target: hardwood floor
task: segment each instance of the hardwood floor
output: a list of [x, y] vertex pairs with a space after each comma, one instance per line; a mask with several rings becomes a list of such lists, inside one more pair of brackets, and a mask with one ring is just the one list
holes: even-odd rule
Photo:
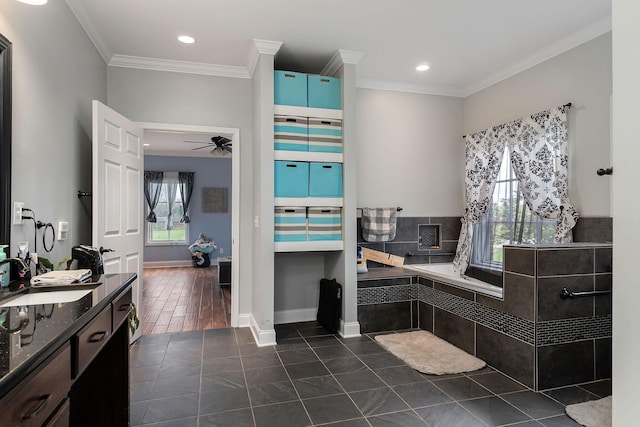
[[145, 268], [143, 275], [143, 317], [141, 321], [143, 335], [223, 328], [230, 327], [230, 307], [231, 301], [230, 286], [220, 286], [218, 282], [217, 265], [206, 268], [183, 267], [161, 268]]

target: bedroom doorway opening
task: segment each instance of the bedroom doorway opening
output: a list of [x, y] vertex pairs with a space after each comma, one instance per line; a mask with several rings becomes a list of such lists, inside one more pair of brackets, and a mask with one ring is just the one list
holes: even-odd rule
[[[147, 313], [142, 321], [143, 334], [167, 333], [238, 326], [239, 289], [238, 268], [239, 245], [239, 206], [240, 148], [239, 128], [152, 123], [138, 123], [144, 130], [145, 158], [145, 171], [161, 171], [166, 178], [155, 209], [156, 223], [146, 222], [144, 255], [143, 300]], [[172, 179], [177, 180], [178, 172], [193, 172], [193, 185], [187, 213], [191, 222], [185, 224], [180, 222], [182, 203], [181, 185], [171, 184]], [[145, 202], [145, 219], [149, 211], [149, 205]]]

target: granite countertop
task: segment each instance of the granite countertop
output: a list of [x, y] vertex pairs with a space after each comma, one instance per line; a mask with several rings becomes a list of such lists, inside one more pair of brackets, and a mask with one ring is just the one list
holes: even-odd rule
[[107, 306], [137, 278], [135, 273], [95, 275], [90, 283], [33, 289], [26, 283], [13, 283], [0, 294], [0, 398], [4, 395], [49, 357], [68, 342], [70, 338]]

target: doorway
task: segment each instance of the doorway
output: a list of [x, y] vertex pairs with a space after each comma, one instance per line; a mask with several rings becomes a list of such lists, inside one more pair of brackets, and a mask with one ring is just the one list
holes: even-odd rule
[[[238, 128], [176, 124], [137, 122], [146, 131], [179, 134], [185, 137], [196, 134], [203, 135], [225, 135], [231, 140], [230, 144], [233, 148], [231, 159], [231, 236], [230, 247], [224, 248], [224, 253], [215, 255], [222, 257], [230, 257], [231, 262], [230, 307], [230, 326], [235, 327], [239, 326], [239, 262], [232, 262], [239, 259], [239, 239], [240, 169], [240, 152], [241, 148]], [[217, 279], [217, 271], [215, 278], [203, 271], [199, 274], [195, 271], [183, 271], [183, 273], [190, 273], [191, 279], [185, 280], [208, 280]], [[186, 150], [198, 149], [198, 145], [192, 145]], [[209, 270], [183, 266], [179, 269], [193, 268], [195, 270]], [[161, 154], [171, 156], [170, 151]], [[205, 154], [210, 150], [204, 149]]]

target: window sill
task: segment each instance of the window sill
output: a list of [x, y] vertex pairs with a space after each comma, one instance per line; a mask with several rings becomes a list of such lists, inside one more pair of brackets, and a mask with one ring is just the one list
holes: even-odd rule
[[184, 246], [188, 248], [189, 244], [185, 242], [145, 242], [145, 246], [151, 246], [149, 247], [160, 246]]

